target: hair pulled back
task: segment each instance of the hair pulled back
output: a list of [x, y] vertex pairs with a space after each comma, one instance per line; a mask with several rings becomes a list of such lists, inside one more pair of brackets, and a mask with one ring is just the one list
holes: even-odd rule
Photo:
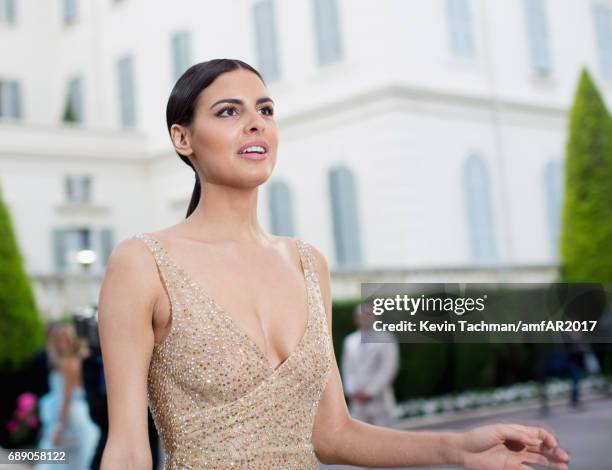
[[[166, 110], [166, 117], [168, 132], [173, 124], [177, 124], [187, 127], [193, 122], [198, 95], [207, 87], [221, 74], [241, 68], [255, 73], [265, 83], [260, 73], [247, 63], [237, 59], [214, 59], [196, 64], [188, 68], [175, 83], [168, 100]], [[188, 165], [193, 169], [195, 176], [195, 184], [187, 211], [186, 218], [194, 211], [199, 202], [201, 195], [201, 185], [198, 174], [188, 157], [177, 152], [177, 155]]]

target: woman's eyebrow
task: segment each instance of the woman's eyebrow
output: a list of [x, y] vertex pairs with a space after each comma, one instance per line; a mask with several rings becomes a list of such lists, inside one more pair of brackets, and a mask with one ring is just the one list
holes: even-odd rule
[[[218, 104], [223, 103], [230, 103], [242, 105], [244, 104], [244, 101], [240, 99], [232, 98], [225, 98], [227, 99], [222, 99], [214, 103], [210, 106], [210, 110], [211, 109]], [[274, 103], [274, 102], [271, 98], [267, 97], [261, 97], [263, 98], [259, 98], [256, 102], [257, 105], [264, 102], [269, 102]]]

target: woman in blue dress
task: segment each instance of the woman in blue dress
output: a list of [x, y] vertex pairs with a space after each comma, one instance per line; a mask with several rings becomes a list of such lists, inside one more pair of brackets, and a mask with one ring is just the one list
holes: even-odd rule
[[69, 460], [67, 464], [45, 463], [35, 465], [34, 470], [54, 470], [65, 469], [84, 470], [89, 468], [101, 431], [91, 419], [83, 385], [81, 372], [82, 360], [87, 350], [86, 346], [77, 336], [72, 324], [58, 324], [51, 327], [49, 332], [47, 348], [52, 367], [49, 377], [50, 391], [41, 398], [39, 405], [42, 432], [38, 445], [39, 449], [55, 449], [65, 451]]

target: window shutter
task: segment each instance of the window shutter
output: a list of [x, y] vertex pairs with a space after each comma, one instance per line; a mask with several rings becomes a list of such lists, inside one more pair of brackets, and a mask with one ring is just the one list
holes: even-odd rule
[[563, 178], [562, 163], [556, 159], [546, 164], [544, 177], [545, 177], [546, 202], [548, 223], [551, 245], [551, 250], [554, 259], [558, 257], [560, 227], [563, 192]]
[[289, 187], [285, 182], [277, 181], [272, 181], [269, 186], [269, 205], [271, 224], [271, 231], [276, 235], [294, 237], [294, 226], [292, 206], [292, 199]]
[[338, 6], [336, 0], [313, 0], [313, 13], [315, 25], [316, 40], [318, 63], [322, 65], [335, 62], [341, 59], [342, 53], [341, 33], [339, 23]]
[[68, 98], [70, 102], [71, 108], [74, 113], [77, 122], [83, 122], [83, 108], [82, 85], [82, 81], [80, 77], [74, 77], [69, 81], [68, 86]]
[[532, 68], [540, 73], [548, 73], [551, 67], [550, 58], [549, 41], [546, 20], [546, 14], [544, 0], [524, 0], [525, 9], [527, 18], [527, 24], [528, 38]]
[[100, 258], [100, 266], [106, 267], [108, 259], [114, 247], [114, 236], [113, 229], [109, 228], [104, 228], [99, 230], [99, 238], [100, 244], [99, 248]]
[[186, 31], [176, 33], [172, 36], [173, 70], [174, 77], [176, 81], [192, 63], [191, 40], [191, 33]]
[[600, 4], [596, 4], [594, 7], [594, 14], [597, 43], [599, 54], [600, 66], [604, 77], [608, 79], [612, 79], [612, 16], [610, 7]]
[[133, 60], [131, 56], [126, 56], [118, 60], [117, 65], [119, 97], [120, 121], [122, 127], [134, 127], [136, 124], [136, 109], [133, 70]]
[[0, 0], [0, 7], [3, 9], [0, 12], [0, 22], [5, 22], [8, 24], [16, 24], [16, 8], [14, 0]]
[[66, 253], [65, 242], [64, 237], [65, 233], [64, 229], [54, 228], [52, 234], [53, 239], [52, 241], [53, 245], [54, 263], [54, 268], [57, 273], [64, 273], [66, 266]]
[[361, 251], [360, 228], [356, 196], [356, 191], [354, 179], [352, 172], [347, 167], [336, 167], [330, 170], [329, 175], [330, 193], [332, 205], [332, 212], [334, 236], [336, 251], [336, 257], [338, 264], [346, 266], [357, 265], [361, 263]]
[[253, 6], [253, 11], [255, 27], [255, 38], [258, 67], [265, 80], [269, 82], [280, 79], [280, 72], [278, 52], [278, 37], [276, 27], [274, 2], [271, 0], [261, 0]]
[[461, 57], [472, 57], [474, 54], [474, 44], [472, 26], [472, 21], [469, 0], [446, 0], [451, 48], [454, 54]]
[[22, 117], [21, 100], [21, 84], [17, 81], [10, 81], [9, 84], [9, 94], [10, 98], [9, 105], [9, 116], [18, 119]]
[[63, 0], [63, 19], [65, 24], [71, 23], [76, 19], [77, 13], [77, 0]]
[[493, 262], [496, 258], [496, 239], [491, 199], [489, 179], [486, 166], [480, 157], [470, 156], [465, 163], [464, 172], [464, 179], [470, 239], [473, 260], [477, 262]]

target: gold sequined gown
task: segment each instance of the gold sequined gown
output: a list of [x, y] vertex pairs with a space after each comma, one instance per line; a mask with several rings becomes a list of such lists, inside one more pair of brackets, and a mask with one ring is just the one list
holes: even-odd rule
[[296, 239], [308, 295], [308, 321], [304, 335], [290, 356], [275, 369], [270, 365], [267, 358], [252, 338], [179, 266], [173, 261], [159, 241], [147, 234], [140, 233], [133, 236], [145, 242], [153, 254], [171, 303], [172, 325], [168, 336], [153, 349], [148, 375], [148, 402], [166, 454], [165, 470], [176, 469], [319, 469], [311, 440], [313, 424], [319, 401], [331, 368], [333, 344], [330, 337], [318, 278], [309, 244]]

